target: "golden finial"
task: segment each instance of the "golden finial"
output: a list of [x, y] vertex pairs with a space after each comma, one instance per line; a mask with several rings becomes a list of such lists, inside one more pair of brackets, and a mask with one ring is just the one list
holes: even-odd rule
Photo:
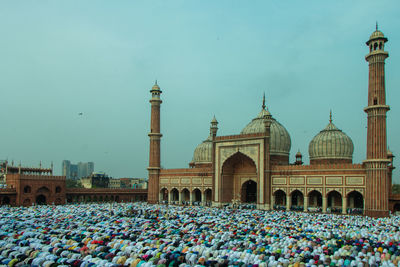
[[332, 110], [330, 110], [330, 117], [329, 122], [332, 123]]

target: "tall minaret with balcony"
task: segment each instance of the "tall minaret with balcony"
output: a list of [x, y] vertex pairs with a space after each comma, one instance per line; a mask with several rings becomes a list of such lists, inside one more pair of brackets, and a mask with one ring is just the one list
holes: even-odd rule
[[367, 114], [368, 125], [367, 128], [367, 154], [364, 162], [366, 169], [366, 183], [365, 206], [365, 215], [376, 217], [388, 216], [389, 212], [388, 200], [389, 196], [389, 189], [388, 165], [390, 161], [387, 156], [386, 114], [390, 108], [386, 103], [385, 94], [385, 59], [389, 56], [388, 52], [384, 51], [384, 46], [388, 39], [384, 35], [376, 26], [376, 31], [374, 31], [366, 43], [369, 48], [369, 54], [366, 55], [366, 60], [369, 64], [368, 102], [368, 106], [364, 110]]
[[158, 203], [159, 199], [159, 179], [161, 167], [160, 154], [160, 143], [162, 135], [160, 132], [160, 108], [162, 101], [160, 98], [162, 92], [156, 82], [150, 91], [152, 95], [152, 97], [150, 101], [151, 105], [151, 119], [150, 132], [148, 135], [150, 139], [149, 163], [148, 172], [148, 203]]
[[[263, 186], [260, 190], [260, 196], [257, 202], [259, 208], [269, 210], [273, 207], [273, 201], [271, 191], [270, 156], [270, 129], [272, 122], [272, 116], [265, 104], [265, 93], [263, 96], [262, 113], [263, 113], [264, 133], [264, 172], [262, 177], [260, 177], [263, 181]], [[261, 190], [263, 191], [261, 195]]]

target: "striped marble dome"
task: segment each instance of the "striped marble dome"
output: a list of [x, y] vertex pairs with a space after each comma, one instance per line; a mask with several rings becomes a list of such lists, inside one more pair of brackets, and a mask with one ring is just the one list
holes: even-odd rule
[[197, 146], [194, 152], [193, 158], [192, 162], [197, 164], [200, 163], [211, 163], [212, 161], [212, 139], [211, 134], [207, 139]]
[[[272, 122], [270, 128], [270, 155], [278, 155], [289, 156], [291, 145], [291, 141], [290, 136], [288, 132], [276, 119], [272, 118]], [[264, 115], [270, 114], [268, 110], [263, 107], [261, 111], [256, 118], [253, 119], [241, 132], [241, 134], [260, 133], [264, 132], [264, 124], [263, 119]]]
[[313, 138], [309, 145], [309, 153], [310, 161], [315, 160], [328, 159], [352, 160], [352, 157], [354, 148], [353, 143], [349, 136], [348, 136], [334, 125], [331, 118], [329, 124]]

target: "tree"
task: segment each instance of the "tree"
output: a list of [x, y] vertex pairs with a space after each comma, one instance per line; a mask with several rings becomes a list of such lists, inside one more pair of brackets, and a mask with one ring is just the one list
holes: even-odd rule
[[393, 184], [392, 187], [392, 194], [400, 194], [400, 184]]
[[83, 187], [82, 183], [78, 180], [70, 179], [66, 179], [66, 187], [69, 188], [83, 188]]

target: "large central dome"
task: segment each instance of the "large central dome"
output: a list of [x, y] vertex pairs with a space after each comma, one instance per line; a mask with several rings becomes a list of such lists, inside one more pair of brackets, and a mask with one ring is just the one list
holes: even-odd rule
[[[289, 156], [291, 145], [291, 141], [290, 136], [288, 132], [276, 119], [272, 118], [272, 122], [270, 128], [270, 155], [283, 156]], [[251, 121], [241, 132], [241, 134], [259, 133], [263, 133], [265, 128], [264, 127], [264, 115], [269, 114], [269, 111], [265, 109], [265, 106], [263, 105], [262, 109], [258, 116]]]

